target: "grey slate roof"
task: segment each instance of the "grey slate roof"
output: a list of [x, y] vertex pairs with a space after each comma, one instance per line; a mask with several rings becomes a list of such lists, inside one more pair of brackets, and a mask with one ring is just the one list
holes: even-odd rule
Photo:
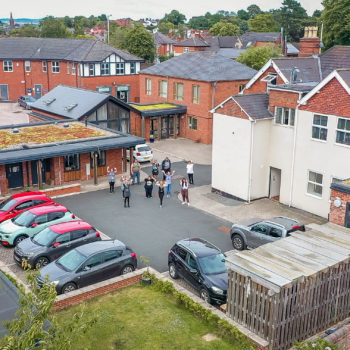
[[334, 70], [342, 68], [350, 68], [350, 46], [340, 46], [336, 45], [324, 52], [320, 57], [322, 72], [324, 78]]
[[309, 83], [302, 84], [304, 83], [290, 84], [270, 85], [269, 86], [269, 90], [273, 90], [276, 89], [281, 90], [279, 89], [286, 90], [300, 92], [304, 92], [306, 93], [312, 90], [318, 83], [319, 82], [309, 82]]
[[201, 52], [193, 52], [180, 55], [141, 71], [141, 73], [153, 75], [167, 76], [185, 79], [211, 82], [216, 81], [223, 81], [251, 79], [257, 71], [240, 63], [212, 52], [203, 51]]
[[105, 58], [114, 53], [126, 61], [144, 61], [143, 59], [130, 54], [129, 52], [122, 50], [93, 39], [77, 39], [55, 38], [21, 38], [11, 37], [9, 38], [0, 38], [0, 60], [6, 59], [19, 60], [56, 60], [82, 62], [95, 62], [103, 61]]
[[204, 40], [200, 38], [195, 37], [193, 38], [189, 38], [184, 40], [180, 42], [176, 42], [175, 41], [174, 46], [189, 47], [209, 47], [210, 45]]
[[231, 59], [237, 59], [240, 54], [246, 52], [246, 49], [227, 48], [226, 48], [222, 48], [218, 50], [218, 54]]
[[240, 36], [240, 38], [243, 44], [243, 48], [247, 48], [247, 46], [250, 46], [257, 42], [277, 42], [281, 35], [281, 33], [279, 32], [246, 32]]
[[177, 42], [167, 36], [159, 32], [157, 32], [153, 34], [154, 40], [156, 44], [173, 44]]
[[237, 95], [232, 96], [233, 100], [249, 115], [249, 117], [255, 120], [268, 119], [273, 118], [272, 113], [268, 110], [269, 102], [269, 98], [267, 93], [259, 93], [255, 94]]
[[346, 83], [349, 87], [350, 89], [350, 69], [340, 69], [336, 71], [338, 72], [338, 73]]

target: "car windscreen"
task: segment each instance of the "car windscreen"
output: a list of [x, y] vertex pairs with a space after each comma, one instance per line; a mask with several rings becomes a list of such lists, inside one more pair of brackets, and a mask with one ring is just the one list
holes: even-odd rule
[[86, 257], [75, 249], [70, 251], [57, 260], [56, 263], [64, 268], [65, 270], [72, 271], [79, 267], [81, 264], [86, 258]]
[[50, 227], [48, 227], [41, 231], [32, 238], [33, 241], [38, 244], [44, 246], [50, 246], [53, 241], [55, 240], [58, 235], [58, 234], [50, 229]]
[[24, 226], [28, 227], [33, 223], [36, 216], [29, 211], [25, 211], [19, 215], [14, 219], [14, 223], [19, 226]]
[[37, 100], [35, 98], [31, 97], [27, 97], [26, 101], [29, 102], [34, 102]]
[[199, 258], [199, 263], [203, 273], [207, 275], [219, 274], [223, 273], [227, 271], [224, 261], [225, 257], [221, 252], [220, 254], [216, 254]]
[[9, 198], [5, 200], [0, 203], [0, 211], [7, 211], [12, 208], [15, 204], [17, 204], [18, 201], [10, 197], [11, 198]]
[[151, 151], [150, 147], [146, 146], [142, 147], [137, 148], [137, 150], [138, 152]]

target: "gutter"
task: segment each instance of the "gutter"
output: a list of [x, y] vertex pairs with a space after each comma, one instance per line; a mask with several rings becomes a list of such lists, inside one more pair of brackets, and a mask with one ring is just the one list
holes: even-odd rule
[[252, 202], [251, 201], [251, 195], [252, 177], [252, 170], [253, 154], [254, 136], [254, 126], [256, 122], [256, 120], [252, 121], [251, 119], [250, 141], [251, 139], [250, 146], [249, 167], [249, 171], [248, 194], [248, 203]]

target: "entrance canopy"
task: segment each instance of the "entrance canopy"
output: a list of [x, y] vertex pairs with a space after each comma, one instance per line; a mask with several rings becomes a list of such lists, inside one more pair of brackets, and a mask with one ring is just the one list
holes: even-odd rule
[[135, 112], [139, 114], [143, 117], [147, 117], [158, 116], [173, 114], [185, 114], [187, 111], [187, 106], [169, 103], [159, 103], [145, 104], [133, 103], [129, 103], [129, 105]]

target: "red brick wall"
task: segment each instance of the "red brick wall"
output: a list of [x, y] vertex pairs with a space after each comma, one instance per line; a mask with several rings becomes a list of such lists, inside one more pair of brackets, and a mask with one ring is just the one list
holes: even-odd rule
[[238, 106], [236, 102], [231, 99], [224, 104], [222, 108], [218, 108], [216, 111], [216, 113], [236, 117], [243, 119], [248, 119], [248, 116], [240, 109], [242, 108]]
[[286, 91], [274, 90], [270, 90], [269, 95], [269, 109], [273, 114], [276, 106], [278, 106], [290, 108], [296, 108], [298, 103], [297, 102], [299, 98], [299, 93], [290, 92]]
[[6, 177], [6, 166], [4, 165], [0, 165], [0, 180], [1, 194], [5, 194], [8, 193], [8, 181]]
[[321, 90], [308, 100], [306, 105], [300, 107], [299, 109], [304, 110], [310, 111], [315, 113], [328, 114], [340, 116], [347, 118], [350, 118], [350, 96], [341, 85], [335, 77], [327, 84]]
[[320, 50], [320, 46], [319, 46], [321, 41], [320, 38], [301, 38], [300, 40], [300, 44], [298, 57], [309, 57], [313, 55], [314, 54], [319, 54]]
[[120, 147], [119, 149], [115, 149], [109, 150], [106, 151], [106, 165], [110, 167], [111, 168], [116, 168], [117, 170], [117, 174], [119, 174], [123, 172], [122, 167], [122, 150]]
[[[184, 52], [184, 46], [173, 46], [174, 52], [176, 54], [183, 54]], [[199, 51], [204, 51], [204, 47], [194, 47], [188, 46], [190, 52]]]
[[[331, 192], [331, 201], [330, 208], [329, 221], [338, 225], [343, 226], [345, 225], [346, 207], [347, 202], [350, 202], [350, 194], [343, 193], [332, 189]], [[335, 207], [334, 205], [334, 201], [337, 197], [341, 199], [342, 203], [343, 204], [339, 207]]]
[[[252, 85], [250, 88], [244, 90], [244, 92], [245, 94], [256, 93], [266, 92], [267, 88], [267, 83], [260, 80], [263, 78], [268, 75], [269, 72], [277, 73], [276, 72], [273, 67], [269, 67]], [[277, 78], [277, 84], [284, 84], [284, 82], [278, 75]]]

